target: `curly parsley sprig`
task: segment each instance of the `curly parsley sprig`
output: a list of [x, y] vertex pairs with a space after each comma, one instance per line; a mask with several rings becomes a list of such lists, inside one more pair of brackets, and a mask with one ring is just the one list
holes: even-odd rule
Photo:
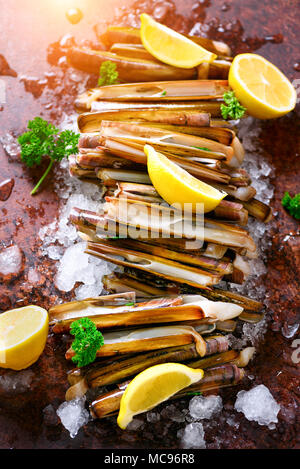
[[82, 318], [72, 323], [70, 330], [70, 333], [76, 337], [72, 344], [72, 348], [75, 352], [75, 356], [71, 360], [79, 367], [83, 367], [89, 364], [94, 362], [96, 358], [97, 352], [104, 344], [104, 340], [103, 336], [92, 321], [88, 318]]
[[246, 112], [246, 108], [242, 106], [236, 97], [234, 91], [229, 91], [225, 93], [224, 93], [223, 97], [225, 104], [221, 104], [221, 107], [220, 107], [222, 115], [225, 120], [230, 119], [236, 120], [242, 118], [245, 112]]
[[78, 152], [78, 144], [80, 135], [72, 131], [68, 130], [60, 132], [60, 130], [40, 117], [37, 117], [33, 120], [29, 121], [28, 126], [28, 131], [19, 137], [18, 141], [21, 146], [21, 160], [30, 168], [36, 165], [40, 165], [44, 157], [50, 157], [50, 162], [48, 168], [36, 186], [31, 193], [32, 196], [36, 193], [47, 176], [50, 172], [55, 162], [61, 161], [65, 157], [69, 157], [70, 155]]
[[119, 76], [117, 69], [116, 64], [110, 61], [106, 61], [102, 63], [100, 70], [100, 75], [98, 83], [98, 86], [107, 86], [120, 83], [119, 82], [118, 80]]
[[283, 206], [295, 219], [300, 220], [300, 193], [297, 194], [293, 197], [290, 196], [288, 192], [285, 192], [284, 196], [282, 199], [282, 204]]

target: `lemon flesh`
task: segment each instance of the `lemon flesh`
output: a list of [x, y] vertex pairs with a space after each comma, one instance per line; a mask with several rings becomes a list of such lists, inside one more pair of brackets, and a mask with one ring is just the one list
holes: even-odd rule
[[139, 374], [131, 381], [121, 399], [119, 416], [117, 421], [120, 428], [125, 429], [132, 420], [135, 415], [148, 411], [169, 398], [181, 390], [202, 379], [204, 372], [200, 369], [193, 369], [181, 364], [175, 363], [168, 363], [152, 366]]
[[254, 117], [262, 119], [277, 118], [293, 110], [296, 104], [296, 90], [284, 74], [274, 65], [261, 56], [256, 54], [245, 53], [236, 56], [233, 61], [229, 73], [229, 84], [233, 89], [236, 96], [243, 106], [247, 108], [247, 112]]
[[195, 178], [186, 171], [149, 145], [146, 145], [144, 149], [148, 159], [148, 173], [153, 185], [158, 193], [167, 203], [183, 210], [185, 207], [188, 212], [190, 206], [192, 211], [200, 213], [202, 208], [204, 213], [210, 212], [215, 209], [227, 194], [218, 190], [207, 184]]
[[193, 68], [205, 62], [209, 63], [216, 59], [216, 55], [208, 51], [184, 36], [165, 26], [155, 21], [148, 15], [143, 13], [141, 16], [141, 39], [144, 46], [149, 53], [159, 60], [170, 65], [181, 68]]
[[27, 368], [37, 361], [44, 349], [48, 334], [48, 314], [46, 310], [37, 306], [28, 306], [21, 308], [12, 310], [0, 315], [0, 367], [12, 369], [17, 371]]

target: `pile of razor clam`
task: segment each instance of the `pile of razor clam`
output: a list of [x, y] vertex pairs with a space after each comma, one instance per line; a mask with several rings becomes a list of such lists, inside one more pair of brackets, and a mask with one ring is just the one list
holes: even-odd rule
[[[87, 253], [123, 267], [103, 280], [108, 295], [53, 307], [50, 311], [50, 319], [55, 334], [68, 333], [72, 322], [83, 317], [89, 317], [104, 335], [104, 345], [99, 349], [96, 362], [84, 368], [72, 370], [68, 376], [70, 385], [66, 397], [67, 401], [87, 394], [92, 417], [103, 418], [118, 413], [121, 398], [130, 380], [136, 375], [151, 366], [167, 362], [178, 362], [205, 370], [204, 379], [172, 397], [179, 398], [192, 393], [218, 389], [240, 383], [245, 374], [244, 369], [256, 350], [251, 346], [241, 351], [230, 350], [227, 334], [234, 331], [239, 320], [257, 324], [263, 317], [263, 305], [258, 301], [218, 287], [221, 280], [242, 284], [250, 273], [248, 260], [257, 257], [256, 245], [246, 229], [248, 215], [266, 223], [271, 217], [270, 207], [255, 199], [256, 192], [246, 171], [242, 167], [244, 150], [232, 123], [222, 120], [220, 109], [224, 92], [229, 90], [227, 79], [232, 58], [227, 44], [201, 38], [191, 38], [218, 56], [217, 60], [194, 69], [182, 69], [163, 64], [152, 57], [142, 46], [138, 29], [110, 27], [102, 38], [110, 52], [74, 47], [69, 50], [69, 61], [75, 68], [97, 74], [102, 63], [108, 60], [116, 64], [121, 84], [92, 89], [77, 97], [75, 105], [79, 113], [78, 125], [82, 134], [79, 145], [79, 153], [70, 158], [70, 171], [73, 176], [87, 180], [105, 189], [105, 200], [97, 213], [74, 208], [70, 217], [82, 239], [87, 241]], [[195, 216], [190, 214], [183, 227], [181, 215], [162, 200], [152, 185], [147, 172], [147, 158], [144, 152], [144, 144], [149, 144], [197, 178], [228, 194], [215, 210], [205, 215], [203, 230], [195, 230]], [[122, 236], [134, 226], [139, 226], [134, 239]], [[72, 360], [74, 351], [70, 347], [66, 353], [66, 360]], [[163, 222], [164, 218], [171, 220], [167, 227]]]

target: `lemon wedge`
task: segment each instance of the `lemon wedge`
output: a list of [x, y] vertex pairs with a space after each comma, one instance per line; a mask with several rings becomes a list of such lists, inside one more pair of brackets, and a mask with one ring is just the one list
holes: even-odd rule
[[254, 117], [264, 119], [277, 118], [293, 110], [296, 104], [296, 90], [288, 79], [278, 68], [263, 57], [256, 54], [246, 53], [235, 56], [229, 71], [229, 84], [233, 89], [236, 96], [243, 106], [247, 108], [247, 112]]
[[[192, 210], [199, 213], [202, 207], [196, 204], [203, 204], [203, 209], [204, 213], [209, 212], [215, 209], [227, 194], [218, 190], [194, 177], [175, 163], [162, 154], [157, 152], [151, 145], [145, 145], [144, 150], [148, 158], [148, 173], [153, 185], [158, 193], [167, 203], [183, 210], [185, 208], [184, 204], [192, 204]], [[186, 206], [187, 210], [191, 206]]]
[[184, 36], [165, 26], [157, 22], [148, 15], [144, 13], [141, 16], [141, 39], [144, 46], [149, 53], [159, 60], [170, 65], [181, 68], [192, 68], [197, 66], [204, 62], [210, 63], [218, 57]]
[[130, 383], [123, 394], [120, 405], [120, 410], [117, 422], [120, 428], [125, 429], [132, 420], [135, 415], [148, 411], [168, 399], [181, 390], [202, 379], [204, 372], [200, 369], [192, 369], [185, 365], [174, 363], [167, 363], [156, 365], [149, 368], [137, 375]]
[[37, 306], [28, 306], [21, 308], [12, 310], [0, 315], [0, 367], [5, 368], [9, 368], [15, 370], [21, 370], [27, 368], [37, 361], [44, 349], [48, 334], [48, 314], [46, 310]]

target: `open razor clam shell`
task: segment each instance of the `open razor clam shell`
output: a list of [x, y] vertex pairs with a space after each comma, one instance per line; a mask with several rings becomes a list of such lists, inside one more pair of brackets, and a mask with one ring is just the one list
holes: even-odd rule
[[155, 240], [150, 240], [140, 241], [129, 239], [120, 239], [118, 242], [118, 246], [154, 255], [186, 264], [200, 267], [210, 271], [218, 272], [222, 275], [228, 275], [233, 273], [233, 266], [230, 260], [226, 259], [219, 261], [191, 252], [180, 252], [162, 247], [159, 243], [159, 238], [157, 244], [155, 244]]
[[107, 110], [81, 114], [78, 118], [78, 126], [81, 133], [88, 133], [100, 131], [102, 121], [118, 121], [154, 123], [160, 123], [164, 125], [175, 125], [187, 127], [189, 130], [189, 126], [199, 131], [199, 128], [204, 127], [212, 130], [206, 132], [206, 134], [219, 135], [224, 140], [228, 141], [230, 137], [230, 129], [226, 129], [228, 133], [222, 131], [221, 129], [210, 127], [210, 113], [193, 110], [179, 110], [157, 109], [151, 109], [139, 109]]
[[136, 269], [126, 268], [124, 273], [115, 273], [108, 276], [104, 276], [103, 280], [107, 291], [114, 292], [123, 292], [123, 285], [126, 291], [135, 291], [138, 297], [142, 291], [142, 297], [148, 294], [160, 296], [169, 295], [192, 294], [200, 294], [209, 300], [233, 303], [241, 306], [244, 310], [239, 317], [240, 318], [246, 314], [257, 319], [256, 323], [263, 318], [262, 310], [264, 305], [261, 302], [228, 290], [222, 290], [220, 287], [206, 288], [199, 287], [195, 288], [191, 288], [185, 285], [175, 281], [171, 282], [166, 279], [163, 279], [152, 274], [139, 271]]
[[[166, 326], [144, 329], [119, 331], [117, 332], [103, 333], [104, 345], [97, 351], [97, 357], [105, 357], [123, 354], [137, 353], [142, 352], [189, 344], [195, 342], [197, 351], [200, 356], [204, 356], [206, 352], [206, 345], [204, 340], [199, 333], [196, 332], [195, 329], [189, 326]], [[66, 359], [70, 359], [75, 355], [74, 351], [70, 348], [66, 353]]]
[[98, 74], [102, 64], [107, 61], [113, 62], [116, 66], [118, 74], [120, 80], [127, 83], [138, 82], [152, 82], [155, 80], [189, 80], [197, 78], [197, 68], [185, 69], [171, 66], [155, 60], [148, 60], [137, 58], [132, 58], [124, 56], [120, 56], [114, 53], [98, 50], [93, 50], [86, 47], [79, 47], [75, 46], [69, 48], [67, 52], [68, 63], [75, 68], [88, 73], [94, 74]]
[[159, 276], [174, 281], [182, 282], [192, 286], [200, 286], [204, 288], [210, 285], [215, 285], [219, 283], [222, 277], [220, 274], [206, 271], [191, 266], [187, 266], [177, 262], [167, 260], [159, 257], [122, 248], [115, 247], [113, 243], [101, 240], [97, 243], [89, 242], [86, 252], [87, 253], [118, 265], [123, 266], [136, 268]]
[[[117, 294], [105, 295], [93, 298], [88, 298], [83, 300], [79, 300], [57, 305], [50, 308], [48, 314], [49, 312], [49, 322], [51, 326], [56, 322], [60, 320], [69, 318], [69, 313], [73, 311], [74, 312], [83, 310], [87, 308], [122, 308], [127, 306], [125, 305], [132, 302], [135, 303], [136, 301], [136, 297], [135, 293], [131, 292], [126, 292], [121, 294]], [[169, 298], [167, 301], [171, 301]]]
[[228, 320], [239, 316], [244, 309], [234, 304], [217, 302], [212, 302], [198, 295], [196, 296], [186, 296], [174, 298], [159, 298], [132, 305], [118, 306], [97, 306], [97, 304], [93, 304], [94, 300], [87, 301], [83, 304], [82, 302], [74, 302], [64, 305], [64, 312], [59, 311], [59, 306], [50, 311], [50, 322], [53, 326], [53, 332], [59, 333], [68, 331], [73, 321], [87, 316], [99, 329], [121, 328], [131, 326], [135, 326], [181, 322], [190, 321], [197, 321], [197, 325], [201, 321], [209, 321], [214, 322]]
[[[171, 153], [181, 156], [195, 156], [199, 155], [205, 158], [224, 159], [229, 162], [232, 158], [234, 154], [233, 148], [213, 140], [179, 132], [166, 130], [156, 127], [147, 126], [124, 122], [114, 121], [102, 121], [101, 130], [101, 135], [108, 138], [124, 138], [132, 140], [142, 144], [155, 144], [162, 147], [162, 149]], [[207, 148], [207, 150], [202, 150], [202, 148]]]
[[107, 198], [103, 208], [106, 216], [109, 219], [122, 224], [137, 226], [141, 229], [148, 230], [152, 238], [154, 232], [162, 233], [164, 238], [174, 237], [185, 238], [192, 240], [206, 241], [231, 247], [244, 248], [251, 252], [256, 252], [256, 246], [253, 240], [247, 231], [243, 228], [209, 219], [205, 218], [201, 220], [188, 213], [184, 213], [184, 220], [182, 213], [174, 208], [125, 199]]
[[99, 100], [136, 101], [173, 101], [177, 100], [182, 101], [216, 99], [222, 99], [225, 92], [229, 91], [230, 88], [227, 80], [188, 80], [166, 81], [162, 81], [142, 82], [142, 79], [140, 83], [130, 83], [106, 86], [93, 89], [94, 93], [94, 99]]
[[[125, 44], [142, 45], [141, 37], [140, 33], [140, 29], [136, 28], [124, 27], [112, 26], [108, 26], [104, 34], [101, 32], [98, 37], [107, 47], [111, 47], [114, 43]], [[189, 39], [211, 52], [220, 56], [231, 56], [231, 51], [228, 45], [222, 42], [209, 39], [202, 37], [186, 35]]]
[[[180, 253], [193, 254], [197, 256], [203, 256], [212, 260], [210, 265], [212, 270], [223, 271], [228, 269], [224, 265], [230, 261], [228, 257], [224, 257], [229, 248], [228, 246], [220, 245], [209, 242], [205, 242], [203, 246], [202, 238], [199, 242], [195, 241], [190, 244], [190, 240], [182, 238], [166, 237], [148, 237], [148, 231], [142, 231], [137, 233], [135, 239], [138, 241], [156, 246], [160, 246], [167, 249], [171, 249]], [[99, 234], [102, 239], [105, 235], [108, 237], [120, 236], [122, 229], [119, 230], [120, 226], [113, 226], [114, 230], [110, 230], [110, 226], [103, 213], [98, 213], [73, 207], [69, 217], [70, 222], [74, 224], [80, 231], [84, 228], [92, 229], [95, 232], [99, 230]], [[146, 187], [153, 187], [151, 186], [143, 185]], [[246, 254], [246, 251], [241, 254]], [[219, 261], [220, 263], [214, 261]]]
[[[186, 388], [174, 395], [171, 399], [172, 400], [188, 396], [195, 392], [204, 392], [213, 390], [217, 390], [224, 387], [233, 386], [241, 382], [245, 374], [243, 369], [236, 366], [236, 365], [227, 364], [207, 369], [202, 379], [198, 382]], [[108, 393], [103, 393], [90, 404], [90, 411], [93, 418], [103, 418], [114, 415], [119, 411], [121, 399], [129, 383], [128, 381], [122, 385], [118, 386], [118, 388]]]

